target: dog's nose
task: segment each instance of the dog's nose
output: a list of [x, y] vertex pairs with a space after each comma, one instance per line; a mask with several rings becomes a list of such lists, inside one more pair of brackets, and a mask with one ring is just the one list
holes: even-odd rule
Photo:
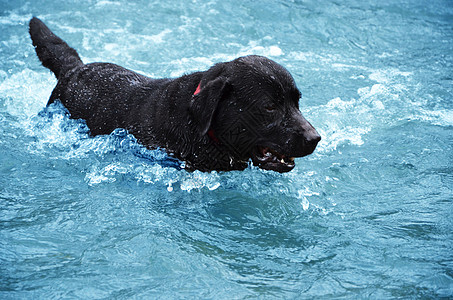
[[312, 131], [305, 135], [305, 147], [307, 154], [309, 154], [313, 153], [318, 143], [321, 139], [321, 137], [313, 127], [313, 129]]
[[302, 115], [298, 110], [293, 116], [294, 120], [296, 120], [297, 136], [296, 140], [299, 148], [298, 151], [302, 157], [303, 156], [308, 155], [312, 153], [321, 139], [321, 137], [316, 130]]
[[321, 136], [315, 131], [316, 132], [312, 133], [307, 137], [306, 138], [307, 143], [315, 146], [318, 144], [321, 139]]

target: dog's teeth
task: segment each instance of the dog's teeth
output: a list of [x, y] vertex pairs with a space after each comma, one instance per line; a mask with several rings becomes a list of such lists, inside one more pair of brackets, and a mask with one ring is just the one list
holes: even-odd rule
[[281, 161], [281, 163], [285, 163], [284, 158], [282, 158]]

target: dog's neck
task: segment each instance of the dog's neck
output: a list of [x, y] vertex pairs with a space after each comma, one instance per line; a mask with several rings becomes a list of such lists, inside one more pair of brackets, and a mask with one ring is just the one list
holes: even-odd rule
[[[220, 141], [216, 136], [214, 130], [211, 128], [210, 128], [207, 133], [208, 135], [211, 140], [212, 141], [218, 145], [222, 144], [221, 143]], [[197, 87], [194, 93], [193, 92], [193, 96], [195, 96], [200, 93], [201, 89], [201, 82], [200, 82]]]

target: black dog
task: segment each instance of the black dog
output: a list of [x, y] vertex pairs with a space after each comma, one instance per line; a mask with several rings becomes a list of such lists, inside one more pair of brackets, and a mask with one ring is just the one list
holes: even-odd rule
[[108, 134], [117, 128], [125, 128], [148, 148], [165, 148], [168, 153], [186, 162], [188, 169], [228, 171], [245, 169], [250, 159], [260, 168], [282, 172], [290, 171], [295, 166], [294, 158], [311, 154], [320, 140], [320, 136], [308, 121], [303, 118], [298, 106], [300, 94], [292, 77], [286, 69], [273, 61], [261, 56], [245, 56], [229, 62], [216, 64], [207, 71], [194, 73], [174, 79], [151, 79], [111, 63], [98, 63], [84, 64], [75, 50], [58, 37], [38, 18], [32, 18], [29, 25], [29, 31], [37, 54], [43, 65], [48, 68], [56, 75], [58, 82], [50, 97], [49, 104], [59, 99], [74, 118], [84, 119], [93, 135]]

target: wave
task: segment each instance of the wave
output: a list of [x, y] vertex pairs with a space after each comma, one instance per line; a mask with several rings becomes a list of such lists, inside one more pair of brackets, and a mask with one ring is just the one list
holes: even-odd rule
[[[3, 112], [16, 118], [11, 125], [21, 130], [32, 139], [28, 146], [28, 150], [31, 154], [45, 156], [51, 159], [71, 161], [73, 165], [81, 165], [85, 181], [89, 186], [125, 181], [158, 186], [170, 192], [182, 191], [186, 192], [211, 191], [218, 189], [236, 189], [245, 193], [253, 192], [258, 195], [286, 196], [297, 200], [303, 210], [310, 208], [322, 211], [334, 205], [322, 197], [322, 190], [333, 185], [331, 176], [323, 177], [315, 166], [323, 159], [336, 156], [340, 150], [340, 146], [360, 147], [367, 143], [367, 136], [374, 131], [382, 128], [383, 124], [387, 127], [395, 126], [402, 122], [427, 122], [434, 125], [451, 126], [453, 122], [452, 110], [429, 110], [421, 103], [414, 101], [407, 101], [413, 87], [413, 74], [395, 69], [375, 70], [351, 63], [340, 64], [339, 57], [330, 55], [302, 53], [290, 53], [284, 60], [290, 62], [294, 59], [311, 59], [319, 61], [324, 67], [361, 70], [362, 75], [368, 73], [368, 80], [359, 79], [370, 84], [357, 88], [356, 97], [347, 100], [336, 97], [323, 104], [310, 106], [302, 110], [309, 120], [315, 120], [314, 124], [323, 138], [315, 153], [309, 157], [297, 159], [296, 169], [286, 175], [262, 170], [252, 166], [242, 172], [217, 173], [185, 172], [183, 163], [169, 156], [161, 149], [149, 150], [137, 143], [134, 137], [121, 129], [115, 130], [111, 135], [90, 137], [88, 129], [83, 121], [70, 119], [64, 107], [57, 103], [43, 110], [56, 81], [50, 74], [26, 69], [11, 75], [1, 74], [5, 79], [0, 84], [0, 100], [3, 108]], [[217, 54], [207, 58], [191, 58], [177, 60], [172, 62], [177, 70], [185, 70], [187, 65], [193, 65], [195, 61], [200, 65], [210, 65], [215, 61], [231, 58], [226, 54]], [[264, 55], [282, 55], [282, 50], [276, 46], [261, 46], [257, 43], [251, 43], [241, 50], [243, 54], [256, 53]]]

